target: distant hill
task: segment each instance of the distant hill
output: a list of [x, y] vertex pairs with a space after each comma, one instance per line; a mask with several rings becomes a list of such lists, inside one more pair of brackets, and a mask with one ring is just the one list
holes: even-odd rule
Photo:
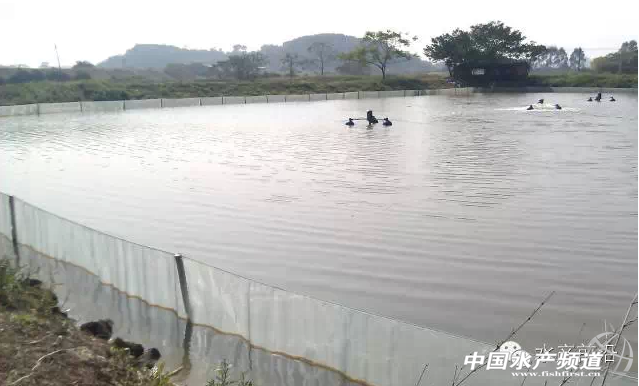
[[[313, 55], [308, 52], [308, 48], [314, 43], [319, 42], [330, 44], [337, 54], [347, 52], [352, 50], [360, 44], [361, 40], [357, 37], [341, 34], [327, 33], [300, 37], [286, 42], [282, 46], [270, 45], [262, 46], [261, 52], [269, 58], [268, 70], [272, 72], [277, 72], [281, 71], [281, 60], [287, 53], [296, 54], [302, 59], [312, 59]], [[401, 60], [389, 65], [389, 74], [397, 74], [420, 73], [439, 70], [432, 63], [416, 58], [415, 58], [409, 61]], [[336, 72], [336, 68], [342, 64], [338, 59], [325, 64], [325, 72], [332, 73]], [[305, 66], [304, 73], [313, 73], [317, 70], [311, 66]], [[371, 73], [376, 73], [376, 69], [371, 68]]]
[[[200, 63], [208, 65], [227, 59], [229, 54], [219, 50], [197, 50], [185, 49], [173, 46], [152, 44], [138, 44], [121, 55], [113, 56], [98, 64], [100, 68], [163, 69], [169, 64], [185, 64]], [[296, 54], [302, 60], [309, 60], [314, 57], [308, 51], [308, 47], [317, 42], [323, 42], [331, 45], [337, 54], [350, 51], [360, 44], [359, 38], [342, 34], [327, 33], [304, 36], [285, 42], [281, 45], [265, 45], [261, 47], [260, 51], [268, 60], [266, 71], [271, 72], [283, 72], [281, 61], [287, 53]], [[429, 62], [416, 58], [409, 61], [401, 61], [389, 66], [389, 74], [400, 74], [419, 73], [440, 70], [439, 66], [435, 66]], [[338, 60], [326, 62], [325, 73], [335, 73], [337, 67], [343, 64]], [[317, 67], [306, 64], [301, 72], [311, 74], [317, 72]], [[376, 69], [371, 69], [372, 73], [376, 73]]]
[[224, 52], [217, 50], [197, 50], [185, 49], [173, 46], [153, 44], [137, 44], [132, 48], [127, 50], [125, 54], [113, 56], [98, 64], [99, 67], [110, 68], [150, 68], [163, 69], [167, 64], [178, 63], [188, 64], [189, 63], [200, 63], [211, 64], [227, 58], [227, 56]]

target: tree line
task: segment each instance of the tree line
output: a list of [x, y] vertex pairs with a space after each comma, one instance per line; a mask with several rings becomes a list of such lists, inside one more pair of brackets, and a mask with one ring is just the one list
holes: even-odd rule
[[[452, 77], [454, 67], [464, 64], [498, 63], [520, 61], [526, 62], [530, 68], [535, 70], [554, 69], [570, 69], [581, 72], [588, 62], [582, 47], [575, 48], [569, 56], [565, 49], [554, 46], [545, 46], [528, 40], [521, 31], [512, 28], [499, 21], [492, 21], [488, 23], [472, 25], [469, 30], [457, 29], [433, 38], [423, 49], [423, 54], [432, 61], [444, 64]], [[286, 53], [280, 60], [280, 69], [292, 78], [301, 71], [316, 70], [320, 76], [324, 75], [327, 64], [340, 61], [341, 65], [336, 68], [341, 74], [370, 74], [370, 68], [377, 69], [384, 80], [390, 67], [402, 61], [417, 58], [407, 50], [418, 38], [407, 33], [386, 30], [366, 32], [355, 49], [348, 52], [339, 52], [328, 42], [315, 42], [307, 47], [308, 56], [302, 57], [295, 53]], [[268, 58], [260, 51], [248, 51], [244, 45], [235, 45], [227, 59], [211, 65], [199, 63], [167, 65], [164, 72], [177, 80], [191, 76], [223, 79], [252, 80], [262, 76], [275, 76], [264, 71]], [[592, 60], [592, 70], [600, 72], [637, 73], [637, 43], [633, 40], [624, 43], [617, 52]], [[61, 81], [90, 78], [91, 63], [82, 61], [76, 63], [70, 74], [56, 69], [32, 70], [20, 69], [5, 81], [13, 83], [47, 80]]]
[[58, 68], [49, 68], [44, 62], [40, 69], [32, 69], [20, 68], [14, 72], [5, 80], [4, 78], [0, 77], [0, 84], [8, 83], [11, 84], [16, 84], [43, 81], [60, 81], [83, 80], [91, 79], [90, 70], [95, 66], [88, 61], [78, 61], [71, 69], [71, 71], [64, 71]]

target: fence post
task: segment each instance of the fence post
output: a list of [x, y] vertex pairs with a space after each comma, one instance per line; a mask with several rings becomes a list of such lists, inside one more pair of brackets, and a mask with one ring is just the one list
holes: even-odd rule
[[174, 254], [182, 298], [185, 310], [187, 316], [184, 339], [183, 341], [184, 355], [182, 361], [182, 365], [188, 372], [191, 368], [190, 355], [190, 348], [192, 337], [193, 328], [192, 319], [192, 313], [189, 299], [187, 281], [184, 266], [182, 254]]
[[192, 316], [188, 292], [188, 288], [187, 284], [186, 277], [183, 260], [183, 256], [180, 254], [175, 254], [174, 257], [175, 259], [178, 276], [182, 298], [185, 309], [187, 315], [187, 319], [191, 319]]
[[161, 102], [160, 108], [161, 108], [165, 107], [163, 105], [163, 98], [160, 98], [160, 102]]
[[14, 196], [8, 196], [9, 200], [9, 209], [11, 229], [11, 233], [12, 243], [16, 260], [16, 267], [20, 268], [20, 258], [18, 244], [17, 231], [15, 215], [15, 211]]

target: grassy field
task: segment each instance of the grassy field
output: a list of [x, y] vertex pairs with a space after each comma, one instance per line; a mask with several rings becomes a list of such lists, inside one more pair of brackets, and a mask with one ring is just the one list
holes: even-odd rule
[[[381, 76], [328, 76], [296, 77], [292, 79], [281, 77], [262, 78], [254, 81], [214, 80], [204, 80], [191, 82], [153, 81], [142, 78], [131, 78], [124, 80], [99, 80], [95, 79], [63, 82], [55, 82], [49, 81], [0, 85], [0, 105], [10, 105], [53, 102], [121, 100], [126, 99], [177, 98], [214, 96], [296, 94], [386, 90], [423, 89], [448, 88], [453, 86], [446, 82], [446, 73], [432, 73], [423, 75], [405, 76], [389, 76], [383, 82]], [[599, 74], [589, 72], [573, 73], [558, 74], [532, 74], [526, 82], [519, 82], [514, 86], [597, 87], [637, 87], [637, 75]]]
[[419, 76], [405, 77], [401, 76], [389, 77], [383, 82], [380, 76], [334, 76], [296, 77], [292, 79], [281, 77], [265, 78], [252, 81], [219, 81], [207, 80], [184, 83], [180, 82], [154, 82], [143, 80], [114, 81], [108, 80], [92, 80], [61, 82], [36, 82], [20, 84], [9, 84], [0, 86], [0, 105], [9, 105], [54, 102], [66, 102], [82, 100], [91, 101], [133, 99], [199, 97], [213, 96], [297, 94], [387, 90], [422, 89], [451, 87], [441, 74], [428, 74]]
[[606, 87], [629, 88], [637, 88], [637, 83], [638, 79], [637, 74], [631, 75], [625, 74], [621, 75], [617, 74], [601, 74], [590, 72], [572, 72], [561, 74], [534, 74], [529, 77], [528, 85], [533, 86], [568, 87]]

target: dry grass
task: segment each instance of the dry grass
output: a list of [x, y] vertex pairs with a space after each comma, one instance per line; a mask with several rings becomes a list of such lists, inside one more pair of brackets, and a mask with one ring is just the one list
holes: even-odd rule
[[133, 364], [128, 353], [110, 349], [107, 342], [81, 332], [71, 320], [55, 311], [56, 301], [55, 295], [51, 291], [31, 282], [9, 266], [6, 260], [0, 260], [0, 381], [5, 386], [52, 385], [111, 385], [130, 386], [153, 385], [169, 385], [167, 377], [160, 372], [155, 374], [149, 371], [140, 371]]

